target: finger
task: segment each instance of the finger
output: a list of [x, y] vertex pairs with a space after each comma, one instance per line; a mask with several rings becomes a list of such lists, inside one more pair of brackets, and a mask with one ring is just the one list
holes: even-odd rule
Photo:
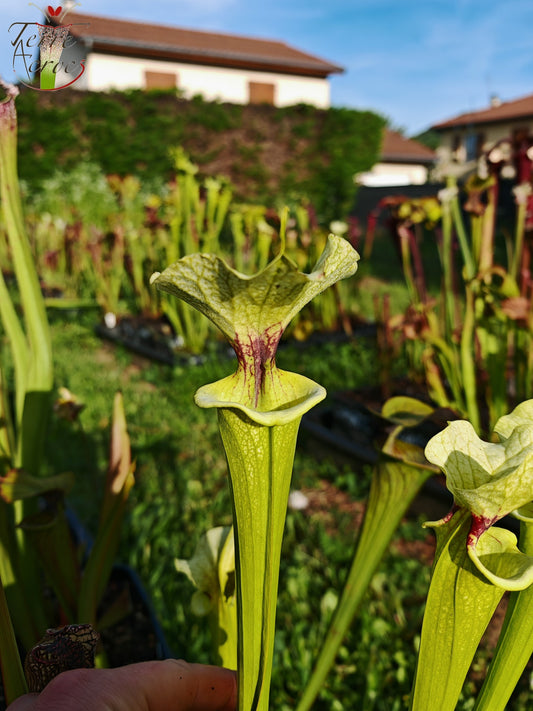
[[179, 660], [166, 660], [134, 664], [114, 669], [78, 669], [63, 673], [53, 679], [40, 695], [36, 706], [19, 707], [9, 711], [62, 711], [92, 711], [96, 708], [102, 711], [234, 711], [236, 707], [236, 676], [234, 672], [218, 667], [194, 664]]
[[[189, 664], [182, 660], [165, 660], [167, 661], [133, 665], [136, 669], [136, 680], [146, 700], [147, 711], [167, 711], [171, 709], [177, 711], [233, 711], [236, 707], [236, 676], [234, 672], [218, 667], [195, 664]], [[124, 680], [131, 684], [133, 677], [129, 677], [129, 668], [122, 668], [128, 678]]]

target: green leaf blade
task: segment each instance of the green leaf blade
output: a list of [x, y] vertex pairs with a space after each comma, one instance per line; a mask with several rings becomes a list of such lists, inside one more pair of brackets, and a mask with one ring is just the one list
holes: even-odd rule
[[477, 570], [468, 557], [466, 543], [471, 524], [469, 512], [461, 509], [447, 522], [436, 525], [437, 541], [437, 551], [427, 600], [410, 711], [426, 711], [433, 708], [442, 711], [454, 711], [467, 673], [481, 638], [502, 596], [504, 591], [488, 582]]

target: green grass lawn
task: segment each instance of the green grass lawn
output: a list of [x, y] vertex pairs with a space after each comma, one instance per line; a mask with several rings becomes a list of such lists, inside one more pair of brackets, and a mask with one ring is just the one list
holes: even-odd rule
[[[168, 640], [175, 653], [192, 661], [211, 662], [206, 623], [190, 615], [190, 599], [194, 589], [185, 577], [175, 572], [173, 560], [191, 556], [199, 536], [211, 526], [227, 524], [232, 521], [225, 460], [218, 434], [215, 412], [198, 409], [191, 400], [196, 388], [230, 373], [233, 361], [210, 353], [201, 365], [170, 368], [148, 362], [97, 338], [93, 333], [94, 315], [52, 314], [52, 327], [57, 385], [67, 386], [86, 406], [77, 424], [54, 421], [48, 438], [47, 467], [49, 471], [74, 471], [77, 482], [70, 501], [82, 520], [93, 530], [98, 513], [98, 496], [105, 473], [112, 401], [115, 390], [122, 390], [136, 468], [136, 479], [122, 536], [120, 558], [136, 568], [149, 591]], [[272, 707], [282, 711], [293, 709], [325, 631], [349, 566], [371, 472], [354, 462], [325, 457], [317, 461], [303, 444], [297, 450], [292, 487], [305, 490], [312, 502], [306, 511], [289, 511], [282, 559]], [[373, 582], [362, 611], [342, 647], [321, 699], [314, 706], [319, 710], [359, 709], [378, 711], [406, 709], [429, 574], [428, 552], [433, 544], [415, 516], [405, 521]], [[324, 384], [330, 392], [377, 382], [379, 365], [372, 339], [363, 338], [341, 344], [282, 346], [277, 363], [286, 370], [296, 370]], [[518, 701], [512, 711], [524, 711], [528, 707]], [[462, 711], [471, 709], [468, 700], [458, 707]]]

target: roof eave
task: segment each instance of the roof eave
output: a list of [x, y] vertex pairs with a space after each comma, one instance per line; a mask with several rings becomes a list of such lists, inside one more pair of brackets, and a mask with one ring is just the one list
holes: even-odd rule
[[415, 164], [419, 164], [430, 165], [437, 161], [437, 157], [414, 156], [388, 155], [385, 154], [380, 157], [380, 162], [389, 163]]
[[439, 131], [457, 128], [467, 128], [474, 125], [485, 124], [500, 124], [514, 121], [529, 120], [533, 120], [533, 113], [528, 112], [518, 114], [505, 117], [505, 116], [497, 118], [477, 118], [473, 116], [463, 120], [452, 120], [431, 126], [431, 130]]
[[183, 62], [232, 68], [246, 68], [256, 70], [271, 71], [308, 76], [319, 78], [326, 78], [331, 74], [345, 72], [344, 68], [334, 65], [325, 64], [321, 66], [313, 63], [296, 62], [289, 59], [264, 58], [251, 55], [237, 55], [230, 53], [224, 54], [191, 48], [181, 48], [165, 45], [157, 45], [146, 43], [135, 43], [102, 37], [91, 37], [86, 35], [81, 39], [94, 51], [111, 54], [119, 54], [131, 57], [156, 58]]

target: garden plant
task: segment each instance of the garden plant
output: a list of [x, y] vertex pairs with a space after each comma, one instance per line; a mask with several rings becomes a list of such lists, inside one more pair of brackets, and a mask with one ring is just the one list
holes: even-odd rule
[[278, 369], [275, 360], [278, 343], [291, 318], [305, 303], [339, 279], [353, 274], [357, 267], [358, 256], [348, 242], [331, 235], [323, 255], [310, 275], [304, 275], [282, 252], [259, 274], [249, 277], [233, 270], [215, 255], [194, 255], [184, 258], [152, 278], [157, 286], [186, 300], [210, 318], [220, 329], [235, 349], [238, 365], [236, 373], [196, 392], [198, 406], [218, 409], [219, 425], [230, 472], [236, 548], [236, 588], [237, 592], [239, 709], [268, 709], [274, 639], [275, 615], [281, 547], [297, 434], [302, 415], [326, 396], [323, 388], [307, 378]]
[[[525, 595], [527, 600], [510, 609], [507, 624], [515, 630], [523, 629], [533, 575], [525, 533], [525, 554], [518, 549], [516, 536], [505, 529], [491, 529], [494, 523], [513, 511], [525, 524], [529, 519], [528, 506], [531, 502], [530, 465], [531, 400], [497, 422], [495, 433], [501, 444], [482, 443], [469, 422], [460, 420], [432, 438], [425, 449], [425, 458], [411, 445], [405, 445], [399, 437], [403, 423], [417, 423], [429, 415], [432, 409], [417, 401], [393, 399], [384, 412], [399, 423], [384, 447], [385, 457], [376, 470], [355, 562], [310, 684], [305, 691], [299, 708], [310, 708], [380, 558], [406, 506], [428, 476], [436, 470], [428, 462], [443, 468], [456, 508], [441, 522], [432, 523], [437, 532], [437, 550], [427, 602], [410, 709], [455, 709], [467, 673], [482, 636], [505, 590]], [[272, 607], [276, 598], [281, 533], [291, 469], [278, 470], [276, 454], [281, 454], [286, 468], [292, 461], [294, 442], [290, 443], [288, 458], [281, 441], [276, 439], [275, 426], [286, 425], [290, 411], [322, 396], [307, 380], [298, 395], [275, 371], [275, 348], [287, 319], [278, 310], [291, 292], [306, 296], [304, 287], [285, 286], [285, 271], [275, 261], [253, 279], [231, 270], [214, 255], [199, 255], [181, 260], [153, 278], [157, 285], [195, 305], [219, 325], [236, 350], [239, 366], [238, 373], [197, 391], [196, 401], [200, 406], [219, 408], [219, 424], [230, 471], [236, 533], [236, 555], [239, 709], [268, 708], [268, 689], [272, 660]], [[529, 642], [525, 650], [503, 642], [499, 652], [504, 660], [488, 678], [480, 697], [504, 708], [531, 654]], [[341, 243], [332, 235], [325, 254], [308, 278], [311, 284], [328, 274], [333, 245]], [[267, 317], [270, 298], [275, 298], [271, 319]], [[510, 682], [507, 663], [515, 670]], [[268, 390], [278, 387], [278, 398]], [[339, 264], [350, 262], [344, 254]], [[276, 496], [285, 495], [280, 505]]]
[[[152, 320], [154, 325], [167, 321], [174, 337], [167, 340], [172, 348], [197, 355], [204, 352], [216, 331], [187, 304], [168, 297], [149, 285], [149, 276], [162, 263], [172, 263], [186, 254], [206, 251], [222, 255], [235, 268], [248, 274], [263, 269], [279, 247], [281, 210], [237, 202], [230, 184], [224, 178], [203, 177], [180, 146], [170, 150], [176, 168], [173, 180], [164, 185], [147, 186], [134, 176], [105, 175], [93, 164], [87, 164], [67, 175], [57, 174], [45, 181], [41, 190], [29, 200], [27, 223], [30, 239], [37, 262], [37, 270], [49, 295], [45, 304], [66, 310], [92, 307], [97, 309], [111, 326], [122, 318]], [[319, 225], [308, 202], [300, 199], [291, 205], [286, 238], [286, 251], [303, 270], [311, 269], [326, 244], [327, 231]], [[351, 331], [351, 287], [341, 284], [317, 298], [292, 325], [292, 332], [301, 339], [314, 332], [334, 329], [340, 320], [346, 333]]]
[[[533, 577], [531, 541], [531, 477], [533, 401], [527, 399], [512, 410], [500, 404], [491, 409], [492, 441], [480, 440], [480, 411], [467, 408], [473, 401], [474, 326], [479, 344], [487, 331], [486, 321], [477, 321], [484, 288], [490, 291], [492, 233], [482, 226], [471, 245], [462, 232], [459, 238], [465, 263], [466, 296], [465, 341], [455, 342], [453, 328], [449, 333], [454, 368], [461, 372], [463, 400], [435, 397], [437, 405], [463, 405], [466, 419], [443, 424], [440, 410], [411, 398], [391, 398], [380, 412], [388, 428], [372, 478], [365, 516], [345, 586], [317, 656], [309, 684], [302, 678], [293, 706], [303, 711], [324, 691], [327, 675], [372, 582], [375, 572], [407, 507], [428, 477], [442, 470], [455, 503], [451, 513], [432, 523], [437, 542], [410, 700], [395, 699], [394, 711], [408, 707], [415, 711], [455, 709], [481, 638], [505, 590], [512, 593], [497, 651], [480, 693], [469, 708], [497, 711], [505, 708], [533, 650], [530, 607]], [[276, 362], [279, 342], [289, 323], [310, 300], [357, 271], [359, 257], [349, 241], [330, 233], [314, 266], [307, 272], [300, 244], [292, 260], [288, 244], [295, 224], [306, 240], [311, 235], [302, 213], [294, 224], [282, 210], [276, 256], [266, 262], [266, 247], [262, 246], [255, 275], [244, 274], [214, 252], [176, 253], [177, 260], [152, 278], [144, 293], [141, 275], [153, 258], [133, 249], [130, 275], [140, 299], [153, 287], [167, 295], [180, 298], [217, 326], [236, 352], [236, 372], [197, 389], [194, 402], [202, 409], [215, 409], [229, 471], [233, 529], [221, 526], [207, 533], [196, 557], [177, 565], [201, 590], [194, 604], [213, 615], [214, 645], [223, 663], [238, 667], [239, 711], [268, 710], [275, 653], [276, 600], [296, 440], [302, 416], [327, 395], [324, 388], [306, 376], [280, 369]], [[16, 169], [16, 135], [15, 92], [11, 88], [1, 106], [0, 139], [1, 198], [7, 238], [1, 253], [12, 260], [18, 289], [11, 289], [0, 279], [2, 324], [14, 368], [14, 397], [11, 405], [9, 371], [2, 360], [2, 450], [4, 469], [1, 509], [0, 663], [8, 701], [26, 690], [16, 639], [29, 649], [48, 623], [43, 619], [33, 619], [17, 607], [24, 602], [23, 591], [38, 592], [42, 589], [29, 532], [16, 524], [37, 512], [37, 503], [71, 484], [70, 478], [40, 476], [43, 433], [54, 385], [50, 327], [23, 220]], [[62, 493], [45, 525], [38, 519], [39, 534], [46, 530], [53, 536], [55, 563], [45, 565], [66, 622], [97, 623], [96, 609], [117, 545], [119, 528], [134, 477], [121, 395], [115, 398], [115, 414], [108, 482], [97, 539], [82, 574], [67, 544]], [[223, 186], [211, 184], [217, 207], [209, 211], [192, 182], [193, 172], [179, 152], [185, 182], [172, 196], [176, 214], [188, 215], [191, 203], [202, 217], [197, 228], [213, 225], [213, 247], [217, 249], [226, 208]], [[133, 236], [142, 214], [138, 183], [114, 181]], [[414, 274], [408, 285], [425, 318], [428, 300], [420, 298], [423, 283]], [[510, 515], [520, 520], [520, 538], [495, 523]], [[210, 558], [217, 575], [213, 589], [202, 585], [212, 573], [203, 571], [198, 559]], [[416, 436], [431, 422], [439, 426], [427, 444]], [[198, 247], [189, 219], [181, 218], [191, 246]], [[115, 267], [118, 281], [123, 258], [120, 244]], [[258, 210], [249, 219], [255, 230], [263, 217]], [[440, 374], [443, 391], [453, 386]], [[515, 273], [520, 259], [513, 256], [511, 273]], [[375, 695], [366, 706], [378, 708]], [[31, 575], [30, 588], [20, 571]], [[409, 280], [410, 262], [404, 259]]]
[[[439, 405], [453, 408], [470, 420], [478, 433], [489, 433], [496, 421], [518, 403], [532, 396], [532, 384], [530, 240], [525, 238], [531, 231], [531, 191], [533, 147], [522, 151], [514, 150], [511, 140], [505, 140], [488, 150], [475, 165], [467, 165], [459, 185], [456, 167], [444, 168], [447, 185], [439, 194], [439, 200], [433, 197], [411, 200], [399, 197], [385, 198], [380, 207], [390, 213], [389, 222], [401, 259], [411, 304], [402, 319], [391, 317], [391, 328], [401, 329], [409, 346], [413, 367], [419, 370], [421, 363], [430, 395]], [[421, 245], [424, 239], [438, 240], [442, 272], [441, 299], [428, 293]], [[514, 194], [516, 207], [515, 228], [497, 222], [499, 196], [502, 177], [514, 163], [515, 174]]]
[[[115, 395], [109, 469], [103, 498], [99, 529], [83, 570], [68, 524], [65, 507], [65, 496], [73, 484], [70, 472], [45, 476], [41, 470], [45, 436], [52, 410], [54, 383], [50, 330], [43, 297], [25, 229], [16, 166], [16, 88], [7, 86], [8, 96], [0, 106], [0, 192], [6, 229], [6, 251], [10, 253], [17, 284], [16, 303], [2, 275], [0, 279], [0, 316], [6, 340], [0, 371], [1, 421], [0, 532], [0, 602], [2, 622], [0, 649], [5, 693], [8, 701], [26, 688], [15, 640], [29, 652], [49, 628], [56, 627], [60, 621], [73, 623], [80, 619], [96, 625], [98, 605], [103, 596], [117, 549], [120, 526], [129, 492], [133, 483], [133, 469], [121, 395]], [[67, 391], [56, 404], [66, 415], [76, 417], [76, 403]], [[43, 576], [57, 597], [59, 606], [50, 606]]]

